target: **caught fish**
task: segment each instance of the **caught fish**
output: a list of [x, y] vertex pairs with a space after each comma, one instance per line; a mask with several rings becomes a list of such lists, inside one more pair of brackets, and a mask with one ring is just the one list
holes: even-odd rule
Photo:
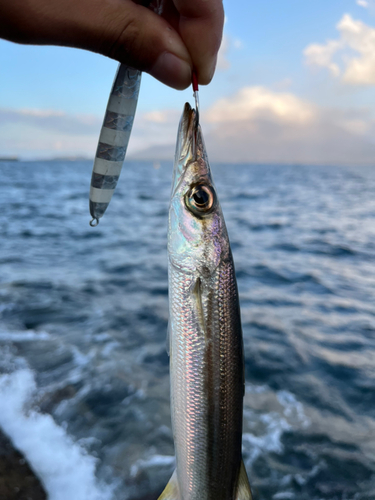
[[212, 178], [201, 130], [195, 110], [186, 103], [179, 127], [175, 158], [169, 216], [168, 241], [169, 273], [169, 340], [171, 388], [171, 409], [176, 458], [176, 470], [158, 500], [252, 500], [251, 491], [241, 453], [244, 383], [243, 345], [238, 294], [231, 249], [223, 216]]

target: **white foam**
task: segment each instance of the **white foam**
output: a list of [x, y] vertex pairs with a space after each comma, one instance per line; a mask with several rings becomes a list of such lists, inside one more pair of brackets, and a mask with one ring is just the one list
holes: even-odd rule
[[285, 419], [275, 412], [264, 414], [257, 418], [265, 425], [266, 432], [262, 435], [256, 436], [250, 433], [243, 433], [243, 445], [244, 451], [248, 458], [247, 458], [246, 462], [249, 466], [262, 454], [268, 452], [283, 453], [283, 446], [281, 440], [282, 434], [286, 431], [291, 430], [291, 427]]
[[272, 498], [275, 500], [290, 500], [295, 498], [295, 493], [294, 493], [291, 491], [284, 491], [286, 492], [281, 492], [274, 494]]
[[27, 331], [22, 331], [8, 332], [0, 331], [0, 341], [8, 341], [17, 342], [24, 341], [45, 340], [50, 340], [51, 338], [49, 334], [45, 332], [41, 331], [42, 332], [36, 332], [32, 330]]
[[78, 444], [73, 442], [62, 427], [58, 426], [50, 415], [39, 413], [33, 410], [26, 412], [25, 407], [31, 400], [31, 395], [37, 390], [32, 371], [24, 369], [8, 375], [0, 376], [0, 426], [10, 438], [15, 446], [24, 454], [31, 467], [41, 480], [48, 495], [49, 500], [64, 500], [68, 499], [81, 500], [109, 500], [112, 496], [111, 488], [99, 484], [95, 475], [96, 465], [96, 459], [86, 453], [84, 449]]
[[5, 344], [0, 347], [0, 373], [9, 372], [13, 372], [17, 370], [28, 368], [27, 363], [25, 359], [14, 355], [13, 347], [9, 344]]
[[130, 473], [133, 478], [138, 474], [139, 470], [147, 469], [148, 468], [158, 466], [166, 466], [171, 468], [175, 466], [175, 457], [173, 456], [157, 455], [153, 455], [146, 459], [140, 459], [135, 462], [136, 463], [132, 465]]
[[277, 398], [279, 402], [284, 408], [284, 415], [287, 417], [292, 417], [295, 415], [300, 422], [301, 422], [303, 427], [305, 428], [309, 426], [311, 422], [306, 416], [304, 410], [303, 406], [296, 398], [293, 394], [286, 390], [282, 390], [277, 393]]
[[247, 394], [261, 394], [265, 393], [270, 390], [269, 386], [265, 385], [257, 385], [249, 383], [246, 383], [245, 388], [246, 395]]

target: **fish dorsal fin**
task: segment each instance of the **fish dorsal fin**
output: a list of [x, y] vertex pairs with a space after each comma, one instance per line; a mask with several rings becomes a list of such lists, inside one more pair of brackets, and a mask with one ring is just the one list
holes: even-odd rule
[[180, 495], [177, 476], [176, 469], [172, 474], [171, 478], [167, 484], [161, 495], [159, 496], [158, 500], [181, 500]]
[[243, 460], [241, 460], [241, 465], [238, 479], [236, 493], [235, 500], [252, 500], [252, 495], [250, 486]]

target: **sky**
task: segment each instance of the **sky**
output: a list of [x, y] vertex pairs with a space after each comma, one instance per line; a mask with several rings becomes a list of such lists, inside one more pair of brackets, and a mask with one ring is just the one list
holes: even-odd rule
[[[200, 88], [201, 122], [209, 157], [213, 161], [235, 162], [375, 165], [375, 0], [315, 0], [309, 3], [298, 0], [275, 1], [227, 0], [224, 4], [226, 20], [216, 75], [209, 86]], [[54, 47], [24, 46], [0, 40], [0, 157], [8, 155], [28, 159], [75, 156], [94, 157], [108, 96], [118, 63], [100, 55], [77, 49]], [[136, 118], [128, 150], [128, 158], [172, 159], [179, 118], [185, 102], [194, 103], [191, 89], [180, 92], [163, 85], [148, 75], [143, 74]]]

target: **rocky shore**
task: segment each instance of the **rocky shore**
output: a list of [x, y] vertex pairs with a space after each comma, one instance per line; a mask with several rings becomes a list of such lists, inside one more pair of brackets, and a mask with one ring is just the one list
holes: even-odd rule
[[39, 480], [30, 468], [22, 454], [15, 450], [10, 440], [0, 431], [0, 500], [47, 500], [47, 496]]

